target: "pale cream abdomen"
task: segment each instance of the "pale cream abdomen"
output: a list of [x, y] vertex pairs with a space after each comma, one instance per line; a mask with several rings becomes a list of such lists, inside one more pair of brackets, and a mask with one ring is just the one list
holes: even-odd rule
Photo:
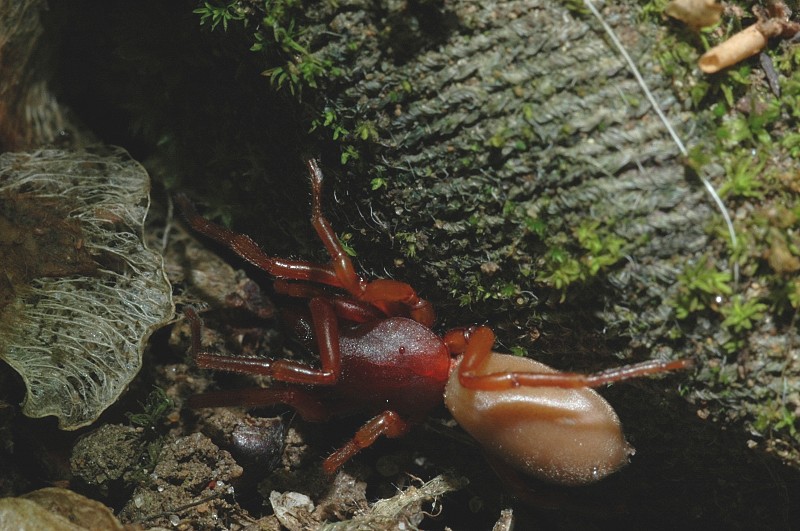
[[[499, 391], [474, 391], [463, 387], [458, 379], [458, 367], [452, 372], [445, 391], [445, 403], [458, 423], [479, 442], [487, 451], [523, 472], [541, 479], [565, 485], [579, 485], [596, 481], [624, 466], [633, 450], [624, 438], [618, 417], [609, 404], [593, 390], [588, 388], [566, 389], [551, 387], [521, 387]], [[507, 372], [552, 373], [555, 369], [527, 358], [493, 353], [482, 373]]]

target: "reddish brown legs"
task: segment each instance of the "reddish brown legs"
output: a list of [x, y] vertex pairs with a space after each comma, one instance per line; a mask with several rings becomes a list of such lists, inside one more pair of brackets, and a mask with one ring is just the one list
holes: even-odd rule
[[418, 297], [414, 289], [406, 283], [392, 280], [380, 279], [369, 282], [357, 275], [351, 261], [327, 219], [322, 215], [321, 204], [321, 196], [323, 176], [316, 160], [311, 159], [307, 162], [312, 184], [312, 224], [331, 258], [331, 265], [342, 287], [358, 300], [373, 304], [389, 315], [397, 315], [403, 313], [396, 305], [406, 308], [412, 318], [427, 326], [431, 326], [436, 318], [430, 303]]
[[336, 274], [330, 266], [321, 265], [303, 261], [294, 261], [271, 257], [264, 253], [250, 237], [232, 231], [216, 224], [200, 216], [186, 196], [182, 194], [178, 194], [175, 199], [187, 221], [194, 230], [229, 248], [245, 260], [275, 277], [316, 282], [337, 287], [341, 287]]
[[388, 316], [379, 310], [372, 304], [343, 297], [333, 296], [321, 287], [306, 283], [290, 282], [278, 279], [274, 283], [274, 288], [276, 292], [293, 297], [311, 299], [317, 297], [324, 297], [333, 304], [336, 315], [340, 318], [354, 322], [361, 323], [384, 319]]
[[338, 279], [338, 285], [345, 289], [356, 298], [363, 292], [367, 282], [357, 274], [348, 255], [344, 250], [338, 238], [328, 220], [324, 217], [321, 207], [321, 199], [323, 176], [316, 159], [308, 159], [307, 164], [311, 178], [312, 190], [312, 213], [311, 222], [324, 246], [330, 255], [331, 261], [330, 267]]
[[325, 299], [312, 299], [309, 305], [318, 346], [322, 369], [312, 368], [305, 364], [287, 360], [275, 360], [219, 355], [201, 351], [200, 339], [201, 321], [194, 310], [188, 307], [184, 310], [191, 327], [193, 357], [199, 367], [248, 374], [259, 374], [268, 375], [282, 382], [312, 385], [335, 385], [339, 375], [341, 364], [337, 321], [333, 306]]
[[292, 408], [305, 420], [311, 422], [324, 422], [331, 416], [329, 409], [310, 392], [304, 390], [291, 388], [280, 389], [270, 388], [253, 388], [210, 392], [192, 396], [188, 400], [188, 406], [192, 408], [221, 407], [264, 407], [279, 404], [283, 404]]
[[[340, 360], [337, 323], [334, 308], [328, 301], [316, 297], [310, 304], [315, 331], [318, 340], [323, 369], [319, 370], [288, 360], [272, 360], [240, 358], [201, 352], [201, 320], [193, 308], [187, 307], [184, 311], [191, 328], [191, 352], [199, 367], [254, 374], [267, 374], [282, 382], [316, 385], [330, 385], [335, 383], [340, 371]], [[296, 410], [305, 420], [314, 422], [327, 420], [333, 412], [315, 397], [312, 391], [289, 388], [262, 388], [212, 392], [194, 396], [189, 399], [189, 406], [194, 408], [235, 406], [260, 407], [277, 404], [285, 404]], [[408, 432], [409, 424], [393, 411], [385, 411], [366, 423], [351, 440], [324, 461], [323, 468], [328, 475], [334, 472], [359, 451], [371, 445], [382, 435], [391, 438], [399, 437]]]
[[347, 461], [361, 450], [370, 446], [382, 435], [392, 439], [405, 435], [409, 429], [409, 424], [393, 411], [385, 411], [369, 421], [357, 431], [354, 437], [342, 447], [329, 456], [323, 463], [323, 470], [328, 474], [332, 474]]
[[331, 260], [330, 264], [325, 265], [302, 261], [287, 260], [268, 256], [248, 236], [235, 233], [200, 216], [185, 195], [178, 194], [175, 199], [188, 222], [194, 230], [228, 247], [244, 259], [273, 276], [283, 279], [320, 283], [347, 290], [355, 299], [372, 304], [388, 315], [407, 315], [428, 327], [434, 323], [434, 312], [429, 302], [420, 298], [409, 285], [398, 281], [381, 279], [369, 282], [359, 276], [329, 222], [322, 213], [321, 199], [323, 176], [316, 160], [311, 159], [307, 162], [312, 184], [312, 214], [311, 221]]
[[462, 345], [457, 339], [459, 334], [463, 335], [466, 350], [459, 371], [459, 381], [465, 387], [470, 389], [495, 391], [515, 388], [520, 386], [535, 387], [557, 387], [564, 388], [597, 387], [602, 385], [664, 372], [682, 369], [692, 365], [692, 361], [686, 359], [671, 361], [649, 360], [641, 363], [614, 368], [590, 374], [554, 372], [550, 373], [502, 372], [487, 374], [480, 374], [481, 368], [489, 358], [495, 338], [494, 333], [488, 327], [477, 327], [479, 328], [456, 331], [452, 338], [449, 333], [444, 337], [447, 344]]

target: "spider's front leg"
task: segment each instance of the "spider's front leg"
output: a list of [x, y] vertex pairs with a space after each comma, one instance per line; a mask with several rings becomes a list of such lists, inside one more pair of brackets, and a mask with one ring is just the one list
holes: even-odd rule
[[464, 387], [475, 390], [498, 391], [517, 388], [521, 386], [536, 387], [581, 388], [581, 387], [594, 388], [603, 385], [665, 372], [683, 369], [692, 366], [692, 359], [683, 359], [666, 361], [658, 360], [649, 360], [636, 364], [621, 366], [590, 374], [557, 372], [540, 373], [536, 372], [505, 371], [489, 373], [481, 373], [481, 369], [485, 366], [492, 354], [491, 349], [495, 340], [494, 333], [486, 326], [473, 329], [465, 329], [465, 354], [459, 369], [459, 380]]
[[220, 355], [202, 351], [200, 341], [201, 320], [194, 310], [190, 308], [185, 309], [185, 313], [190, 322], [192, 334], [192, 354], [199, 367], [247, 374], [258, 374], [270, 376], [281, 382], [296, 384], [332, 386], [337, 383], [341, 370], [341, 360], [337, 319], [334, 307], [329, 301], [321, 298], [314, 298], [309, 303], [315, 335], [318, 343], [321, 369], [311, 367], [306, 364], [288, 360], [276, 360]]
[[432, 306], [427, 300], [420, 298], [411, 286], [402, 282], [386, 279], [367, 281], [357, 274], [353, 265], [331, 225], [322, 212], [321, 197], [324, 177], [317, 161], [310, 158], [307, 163], [312, 185], [312, 224], [331, 258], [331, 266], [341, 286], [349, 292], [355, 299], [372, 304], [389, 316], [406, 315], [426, 326], [431, 327], [435, 320], [435, 316]]
[[312, 214], [311, 221], [331, 260], [329, 264], [318, 264], [306, 261], [288, 260], [267, 255], [250, 237], [232, 231], [200, 216], [192, 204], [184, 194], [178, 194], [175, 199], [190, 226], [196, 231], [227, 247], [247, 261], [271, 275], [280, 279], [316, 283], [343, 289], [357, 300], [371, 304], [387, 315], [406, 315], [427, 326], [432, 326], [435, 317], [430, 302], [420, 298], [408, 284], [392, 280], [380, 279], [370, 282], [359, 276], [330, 223], [322, 213], [321, 202], [323, 175], [316, 160], [311, 159], [307, 161], [312, 187]]

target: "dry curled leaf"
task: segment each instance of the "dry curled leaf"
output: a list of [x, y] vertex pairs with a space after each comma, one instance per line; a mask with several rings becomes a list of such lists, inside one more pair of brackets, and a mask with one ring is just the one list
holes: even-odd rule
[[99, 148], [103, 153], [66, 151], [46, 149], [28, 153], [6, 153], [0, 156], [0, 356], [20, 374], [28, 388], [22, 411], [30, 417], [57, 416], [61, 429], [75, 429], [90, 424], [120, 395], [139, 370], [144, 346], [149, 335], [173, 315], [171, 288], [164, 273], [161, 255], [145, 247], [141, 233], [149, 204], [149, 180], [146, 171], [121, 148]]
[[65, 489], [57, 488], [44, 488], [16, 498], [0, 498], [0, 529], [13, 529], [21, 531], [36, 531], [45, 529], [52, 531], [107, 531], [122, 530], [123, 527], [113, 514], [110, 509], [101, 503]]

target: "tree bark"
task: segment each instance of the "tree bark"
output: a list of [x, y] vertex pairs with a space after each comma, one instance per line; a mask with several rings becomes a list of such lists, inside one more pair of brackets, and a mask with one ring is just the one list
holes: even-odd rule
[[[320, 21], [327, 32], [318, 53], [344, 64], [344, 82], [332, 82], [323, 98], [350, 129], [368, 124], [375, 136], [360, 146], [361, 161], [345, 165], [346, 192], [358, 199], [349, 219], [364, 268], [388, 271], [412, 283], [436, 303], [447, 327], [488, 321], [497, 331], [502, 348], [520, 347], [530, 355], [562, 369], [587, 370], [650, 357], [697, 357], [697, 369], [660, 381], [637, 384], [668, 393], [678, 387], [699, 417], [732, 425], [742, 439], [736, 454], [747, 445], [765, 450], [798, 467], [800, 442], [794, 429], [768, 433], [756, 429], [757, 420], [776, 408], [790, 412], [798, 407], [797, 333], [791, 323], [769, 314], [743, 335], [742, 348], [727, 354], [722, 345], [731, 338], [718, 312], [700, 310], [683, 321], [675, 316], [683, 289], [678, 278], [688, 268], [701, 266], [721, 274], [732, 271], [731, 247], [721, 216], [700, 180], [688, 167], [623, 60], [596, 20], [553, 2], [531, 0], [506, 2], [387, 3], [378, 8], [351, 5]], [[702, 147], [706, 114], [685, 110], [654, 57], [660, 30], [638, 20], [635, 6], [626, 3], [609, 6], [603, 13], [637, 64], [659, 104], [686, 144]], [[675, 416], [644, 408], [638, 422], [698, 428], [693, 413]], [[706, 176], [721, 178], [723, 160], [706, 165]], [[734, 292], [754, 296], [752, 283], [733, 286]], [[365, 193], [374, 177], [383, 188]], [[717, 303], [730, 295], [719, 291]]]

